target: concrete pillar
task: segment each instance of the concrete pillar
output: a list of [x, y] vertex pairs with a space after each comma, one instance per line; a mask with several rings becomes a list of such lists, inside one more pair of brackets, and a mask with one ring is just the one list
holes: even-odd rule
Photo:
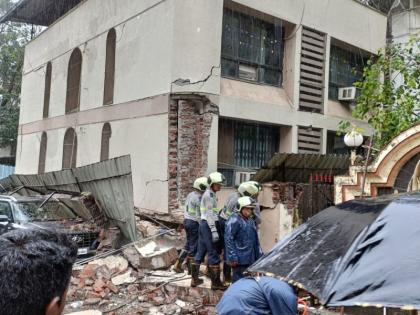
[[279, 152], [282, 153], [297, 153], [298, 149], [297, 136], [297, 126], [283, 126], [281, 127], [280, 128], [280, 141]]

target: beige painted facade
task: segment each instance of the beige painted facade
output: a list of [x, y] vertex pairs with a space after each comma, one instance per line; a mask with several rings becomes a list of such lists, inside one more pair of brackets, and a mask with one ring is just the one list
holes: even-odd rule
[[[47, 146], [46, 171], [61, 170], [63, 150], [63, 137], [67, 128], [74, 127], [78, 138], [77, 166], [99, 162], [101, 133], [104, 122], [111, 124], [110, 157], [131, 153], [135, 204], [142, 209], [166, 213], [168, 209], [168, 147], [170, 143], [168, 136], [168, 104], [172, 94], [199, 94], [205, 96], [218, 107], [220, 117], [268, 123], [281, 127], [280, 151], [285, 152], [297, 152], [297, 126], [312, 126], [323, 130], [323, 152], [326, 151], [327, 130], [336, 130], [341, 119], [350, 119], [349, 106], [328, 101], [328, 68], [329, 44], [332, 37], [372, 54], [385, 44], [386, 17], [352, 0], [237, 0], [236, 3], [247, 7], [253, 12], [260, 11], [266, 15], [283, 20], [286, 32], [282, 87], [274, 87], [222, 78], [220, 73], [223, 8], [224, 0], [86, 0], [58, 20], [26, 47], [23, 75], [21, 113], [17, 154], [17, 173], [31, 174], [37, 172], [41, 133], [45, 131], [48, 137]], [[324, 115], [298, 111], [302, 25], [325, 33], [327, 38], [324, 104]], [[65, 115], [67, 72], [70, 55], [77, 46], [83, 55], [81, 82], [80, 112]], [[114, 103], [103, 107], [103, 99], [106, 37], [111, 27], [116, 29], [116, 47]], [[218, 116], [214, 115], [211, 126], [206, 171], [216, 170], [218, 160]], [[49, 61], [52, 65], [52, 78], [49, 117], [42, 120], [46, 66]], [[366, 124], [358, 122], [362, 127], [369, 128]], [[191, 84], [178, 84], [180, 80]]]

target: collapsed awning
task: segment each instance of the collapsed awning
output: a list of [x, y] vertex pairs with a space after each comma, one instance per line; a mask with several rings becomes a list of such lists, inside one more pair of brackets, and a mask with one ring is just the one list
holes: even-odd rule
[[[63, 193], [73, 193], [90, 192], [100, 204], [106, 215], [109, 220], [121, 229], [122, 234], [128, 239], [132, 241], [137, 240], [134, 211], [133, 191], [131, 167], [131, 160], [129, 155], [89, 165], [76, 168], [36, 175], [12, 175], [0, 181], [0, 187], [5, 191], [11, 191], [19, 187], [26, 187], [47, 194], [55, 191]], [[20, 193], [24, 193], [28, 195], [33, 194], [33, 192], [23, 189]]]
[[9, 21], [14, 22], [18, 22], [31, 24], [44, 26], [48, 26], [55, 22], [59, 18], [65, 14], [78, 4], [84, 0], [20, 0], [16, 5], [3, 16], [0, 19], [0, 23], [4, 23]]
[[271, 273], [296, 285], [317, 296], [325, 306], [369, 306], [420, 309], [420, 233], [420, 192], [412, 194], [391, 196], [368, 200], [353, 200], [325, 210], [313, 217], [276, 245], [273, 250], [262, 258], [251, 267], [251, 271]]

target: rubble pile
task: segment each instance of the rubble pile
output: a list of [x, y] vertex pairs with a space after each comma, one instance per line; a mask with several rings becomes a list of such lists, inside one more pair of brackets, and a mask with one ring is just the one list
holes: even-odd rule
[[[134, 268], [122, 254], [95, 260], [83, 266], [76, 265], [73, 271], [73, 275], [68, 292], [67, 303], [65, 314], [71, 314], [83, 311], [97, 312], [93, 313], [86, 312], [81, 314], [169, 314], [215, 314], [214, 306], [221, 296], [210, 298], [201, 292], [202, 288], [188, 288], [189, 278], [187, 274], [177, 274], [170, 272], [154, 274], [152, 271]], [[185, 286], [178, 287], [177, 280], [183, 280]]]
[[[169, 270], [178, 257], [178, 249], [183, 242], [183, 234], [172, 230], [170, 234], [157, 237], [139, 242], [107, 257], [93, 259], [89, 262], [84, 261], [74, 266], [64, 314], [80, 315], [121, 314], [129, 315], [134, 314], [194, 314], [209, 315], [216, 314], [215, 307], [221, 296], [222, 292], [214, 292], [209, 289], [210, 285], [208, 279], [206, 287], [190, 288], [190, 277], [187, 273], [177, 274]], [[144, 238], [162, 233], [162, 228], [147, 221], [138, 221], [137, 225]]]

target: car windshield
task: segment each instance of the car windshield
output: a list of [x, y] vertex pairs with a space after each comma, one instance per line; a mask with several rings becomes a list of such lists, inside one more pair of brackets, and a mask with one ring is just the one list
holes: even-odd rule
[[39, 208], [42, 203], [42, 200], [38, 200], [34, 201], [30, 201], [20, 202], [16, 203], [15, 219], [18, 221], [50, 221], [65, 220], [74, 219], [78, 217], [69, 209], [64, 205], [58, 201], [52, 200], [48, 202], [41, 208]]

